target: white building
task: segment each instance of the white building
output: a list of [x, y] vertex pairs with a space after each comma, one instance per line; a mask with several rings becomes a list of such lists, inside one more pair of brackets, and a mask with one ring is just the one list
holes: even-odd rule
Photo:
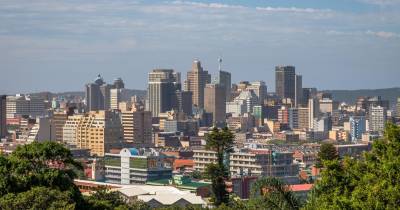
[[387, 116], [386, 114], [386, 110], [384, 107], [378, 106], [372, 106], [369, 111], [369, 121], [368, 119], [369, 125], [369, 130], [372, 131], [382, 131], [384, 130]]

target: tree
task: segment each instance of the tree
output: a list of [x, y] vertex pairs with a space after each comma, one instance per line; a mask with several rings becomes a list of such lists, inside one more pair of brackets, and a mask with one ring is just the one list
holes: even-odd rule
[[366, 152], [360, 160], [354, 159], [348, 157], [341, 161], [339, 160], [325, 161], [320, 180], [316, 184], [307, 202], [306, 209], [397, 209], [400, 205], [400, 128], [392, 124], [388, 124], [385, 130], [383, 139], [375, 141], [370, 152]]
[[0, 209], [8, 210], [21, 209], [75, 209], [76, 205], [75, 201], [74, 201], [69, 193], [49, 188], [43, 187], [33, 187], [32, 189], [25, 192], [19, 193], [18, 194], [10, 193], [0, 198]]
[[206, 149], [212, 150], [216, 152], [217, 160], [217, 164], [208, 164], [206, 171], [208, 175], [212, 181], [212, 190], [214, 197], [215, 201], [215, 205], [219, 206], [223, 203], [229, 203], [229, 194], [226, 189], [225, 183], [229, 178], [229, 169], [224, 163], [224, 156], [229, 156], [230, 153], [233, 152], [234, 136], [227, 127], [223, 128], [221, 130], [215, 127], [209, 135], [208, 133], [206, 140], [207, 144], [206, 145]]
[[269, 209], [276, 209], [295, 210], [300, 208], [300, 203], [299, 199], [295, 196], [288, 186], [281, 180], [277, 178], [271, 177], [263, 177], [256, 182], [253, 186], [253, 191], [252, 193], [254, 198], [250, 201], [250, 206], [253, 206], [254, 209], [260, 209], [258, 208]]
[[334, 145], [330, 143], [325, 143], [321, 145], [320, 150], [318, 154], [317, 161], [317, 167], [320, 168], [323, 166], [323, 162], [329, 160], [335, 160], [339, 158], [337, 151]]

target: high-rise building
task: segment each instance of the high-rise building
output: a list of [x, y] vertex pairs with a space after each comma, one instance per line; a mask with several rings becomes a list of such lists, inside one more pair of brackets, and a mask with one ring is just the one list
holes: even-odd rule
[[264, 81], [254, 81], [256, 82], [251, 82], [250, 85], [245, 89], [253, 91], [256, 94], [258, 98], [258, 103], [261, 105], [265, 104], [264, 103], [264, 101], [267, 97], [267, 87]]
[[77, 144], [77, 128], [81, 123], [81, 121], [83, 117], [83, 115], [70, 115], [72, 116], [68, 116], [66, 121], [63, 127], [62, 128], [62, 142], [67, 145], [70, 146], [76, 146]]
[[307, 108], [298, 108], [298, 128], [301, 129], [309, 129], [310, 126], [309, 125], [310, 122], [309, 117], [310, 117], [309, 113], [309, 109]]
[[231, 85], [232, 87], [231, 80], [231, 73], [224, 71], [220, 70], [217, 77], [215, 79], [215, 83], [219, 84], [221, 87], [225, 89], [226, 102], [232, 101], [231, 100]]
[[308, 116], [309, 124], [309, 129], [313, 129], [314, 125], [314, 118], [318, 118], [319, 114], [319, 102], [317, 98], [312, 98], [308, 100], [308, 110], [309, 118]]
[[351, 116], [349, 119], [350, 130], [350, 134], [352, 142], [355, 142], [362, 139], [362, 135], [366, 130], [366, 120], [364, 116]]
[[7, 97], [6, 95], [0, 95], [0, 138], [2, 138], [6, 136], [7, 134], [6, 118], [7, 110], [6, 112], [7, 105], [6, 107], [7, 99], [6, 101]]
[[120, 78], [118, 78], [114, 80], [113, 87], [111, 88], [118, 89], [124, 89], [125, 87], [123, 80]]
[[14, 118], [20, 116], [29, 116], [33, 118], [39, 117], [44, 115], [45, 113], [45, 104], [44, 99], [38, 96], [27, 96], [18, 94], [14, 96], [7, 96], [6, 101], [6, 106], [7, 118]]
[[192, 99], [193, 105], [194, 105], [200, 108], [204, 108], [204, 90], [207, 84], [211, 82], [211, 75], [207, 72], [209, 71], [204, 71], [199, 60], [194, 60], [192, 65], [192, 69], [187, 74], [187, 79], [185, 82], [185, 86], [187, 91], [191, 91], [193, 94]]
[[173, 107], [176, 111], [184, 113], [188, 116], [190, 116], [193, 114], [192, 107], [192, 92], [190, 91], [185, 91], [177, 90], [175, 94], [175, 99], [173, 99]]
[[398, 99], [397, 97], [397, 102], [396, 107], [397, 117], [400, 117], [400, 96]]
[[314, 118], [313, 127], [313, 131], [322, 132], [330, 132], [328, 131], [332, 129], [332, 123], [331, 119], [329, 115], [326, 115], [319, 118]]
[[121, 102], [125, 102], [130, 101], [131, 95], [127, 89], [119, 89], [115, 88], [110, 90], [110, 108], [113, 110], [118, 110], [120, 109], [119, 104]]
[[302, 98], [302, 106], [307, 107], [308, 105], [308, 100], [311, 98], [313, 98], [317, 96], [317, 89], [315, 88], [302, 88], [303, 95]]
[[298, 129], [299, 127], [299, 112], [298, 108], [296, 108], [292, 107], [294, 108], [290, 108], [288, 109], [289, 127], [291, 129]]
[[281, 124], [285, 124], [288, 125], [289, 123], [289, 115], [288, 108], [284, 106], [283, 106], [279, 109], [278, 110], [278, 120]]
[[152, 117], [158, 117], [159, 114], [173, 109], [173, 99], [175, 98], [176, 90], [179, 90], [180, 88], [179, 74], [175, 73], [173, 69], [155, 69], [149, 73], [149, 79], [147, 95], [147, 101], [148, 105], [147, 110], [152, 112]]
[[303, 99], [303, 95], [302, 80], [302, 76], [300, 75], [296, 75], [295, 80], [295, 100], [294, 102], [296, 107], [297, 107], [301, 106]]
[[227, 113], [231, 113], [235, 115], [242, 115], [245, 113], [252, 113], [253, 111], [253, 107], [259, 104], [257, 95], [251, 90], [244, 90], [240, 92], [240, 94], [231, 102], [227, 102], [226, 105]]
[[225, 91], [220, 85], [216, 84], [207, 84], [204, 93], [205, 93], [204, 98], [204, 108], [206, 112], [214, 114], [213, 115], [213, 121], [214, 125], [220, 125], [224, 124], [226, 116], [225, 95]]
[[295, 67], [293, 66], [276, 66], [275, 71], [276, 94], [280, 97], [284, 99], [289, 98], [293, 101], [295, 101], [296, 87], [296, 80]]
[[76, 134], [76, 138], [77, 148], [90, 149], [91, 151], [91, 155], [104, 156], [104, 154], [113, 148], [122, 148], [123, 144], [123, 131], [119, 114], [115, 112], [111, 111], [103, 111], [92, 111], [84, 115], [81, 120], [77, 127]]
[[46, 117], [37, 117], [36, 122], [30, 130], [28, 135], [27, 142], [31, 143], [35, 141], [41, 142], [46, 141], [54, 141], [55, 139], [55, 128], [52, 124], [50, 118]]
[[136, 110], [135, 108], [131, 110], [125, 110], [121, 112], [122, 123], [124, 140], [129, 145], [137, 147], [150, 147], [154, 146], [152, 140], [152, 117], [151, 112], [142, 110]]
[[93, 83], [88, 83], [90, 84], [85, 85], [85, 94], [87, 110], [90, 111], [106, 110], [110, 109], [110, 90], [112, 87], [112, 85], [106, 84], [101, 76], [102, 75], [98, 75], [94, 81]]
[[54, 127], [55, 133], [55, 140], [60, 143], [63, 142], [63, 128], [65, 124], [68, 119], [68, 115], [67, 112], [54, 112], [52, 117], [51, 122]]
[[369, 130], [372, 131], [384, 131], [386, 121], [387, 117], [386, 109], [384, 107], [378, 106], [371, 106], [369, 110], [369, 121], [368, 119], [369, 126]]

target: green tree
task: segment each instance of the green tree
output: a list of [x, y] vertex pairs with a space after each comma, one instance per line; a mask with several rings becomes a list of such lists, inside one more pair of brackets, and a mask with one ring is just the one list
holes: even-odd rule
[[211, 178], [212, 184], [212, 190], [214, 197], [215, 205], [218, 206], [223, 203], [227, 204], [229, 201], [229, 194], [226, 189], [225, 181], [229, 180], [229, 169], [224, 163], [224, 156], [229, 156], [230, 153], [233, 152], [234, 139], [234, 135], [230, 132], [228, 128], [219, 129], [215, 127], [212, 132], [207, 135], [206, 142], [206, 149], [212, 150], [216, 152], [217, 160], [217, 164], [208, 164], [206, 171], [207, 175]]
[[306, 209], [398, 209], [400, 203], [400, 128], [392, 124], [388, 124], [385, 130], [384, 138], [373, 143], [371, 152], [366, 152], [360, 160], [352, 159], [348, 157], [341, 161], [337, 160], [325, 161], [320, 180], [316, 184], [307, 202]]
[[317, 158], [317, 164], [316, 164], [319, 168], [323, 167], [323, 162], [329, 160], [335, 160], [339, 158], [337, 151], [334, 145], [330, 143], [325, 143], [321, 145], [320, 150], [318, 153]]
[[30, 209], [34, 210], [45, 209], [75, 209], [76, 205], [75, 201], [72, 199], [71, 195], [67, 192], [62, 192], [58, 190], [53, 189], [44, 187], [33, 187], [32, 189], [27, 191], [15, 194], [14, 193], [10, 193], [0, 198], [0, 209], [8, 210], [21, 209]]
[[291, 210], [295, 210], [300, 208], [300, 202], [299, 200], [290, 189], [288, 185], [287, 185], [281, 180], [277, 178], [271, 177], [264, 177], [258, 180], [252, 187], [253, 192], [252, 192], [254, 199], [250, 200], [249, 207], [253, 209], [274, 209]]

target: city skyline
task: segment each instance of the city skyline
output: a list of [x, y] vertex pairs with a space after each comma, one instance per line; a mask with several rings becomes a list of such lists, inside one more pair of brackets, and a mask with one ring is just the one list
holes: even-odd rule
[[294, 65], [304, 78], [303, 86], [321, 89], [373, 89], [399, 86], [397, 80], [400, 76], [398, 54], [400, 50], [400, 33], [399, 29], [400, 11], [399, 0], [343, 0], [331, 2], [310, 0], [298, 1], [144, 1], [133, 2], [125, 0], [115, 1], [86, 1], [76, 0], [71, 2], [42, 0], [38, 1], [4, 1], [0, 3], [1, 24], [0, 37], [1, 87], [0, 92], [5, 93], [48, 91], [57, 92], [82, 90], [82, 85], [99, 73], [110, 81], [118, 77], [123, 77], [129, 89], [145, 89], [147, 73], [156, 68], [172, 68], [179, 72], [187, 72], [193, 59], [197, 58], [201, 60], [205, 70], [215, 75], [218, 70], [218, 58], [223, 57], [222, 69], [231, 73], [233, 82], [244, 80], [264, 80], [270, 89], [274, 91], [274, 67], [278, 65]]

